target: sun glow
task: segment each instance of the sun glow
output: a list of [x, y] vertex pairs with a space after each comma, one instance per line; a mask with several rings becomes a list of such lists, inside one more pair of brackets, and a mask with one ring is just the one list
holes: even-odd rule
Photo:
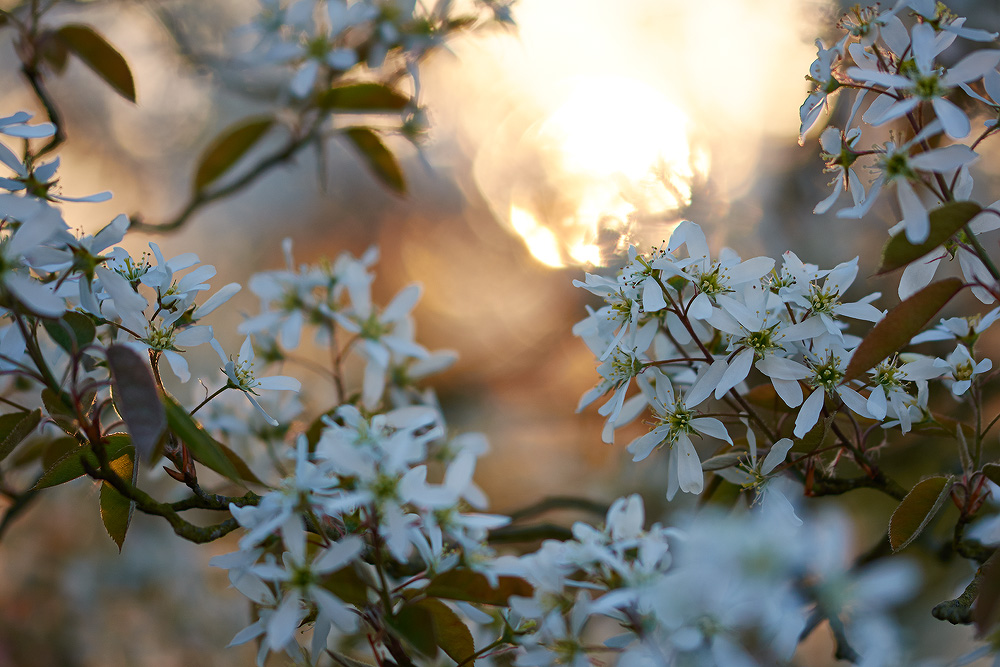
[[706, 155], [692, 148], [687, 116], [663, 94], [647, 84], [621, 77], [584, 77], [565, 82], [563, 93], [543, 109], [517, 110], [498, 128], [491, 144], [477, 156], [476, 179], [491, 206], [525, 242], [531, 254], [548, 266], [604, 264], [628, 239], [631, 231], [639, 221], [646, 227], [674, 223], [691, 200], [693, 184], [709, 167]]

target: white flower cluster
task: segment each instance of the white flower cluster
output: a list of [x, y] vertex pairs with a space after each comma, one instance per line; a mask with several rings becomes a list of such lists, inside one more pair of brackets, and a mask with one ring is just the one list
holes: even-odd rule
[[[699, 494], [703, 488], [702, 464], [691, 437], [706, 437], [733, 444], [728, 428], [718, 418], [699, 416], [708, 399], [739, 400], [754, 368], [769, 381], [777, 397], [795, 416], [790, 435], [800, 439], [817, 424], [822, 414], [845, 410], [863, 419], [899, 424], [904, 433], [925, 416], [928, 380], [945, 376], [957, 396], [964, 393], [973, 377], [992, 367], [988, 359], [973, 362], [962, 345], [947, 360], [914, 353], [885, 360], [865, 378], [843, 383], [845, 369], [859, 338], [846, 333], [849, 318], [876, 323], [884, 314], [870, 303], [877, 293], [852, 301], [845, 295], [857, 276], [857, 258], [825, 271], [801, 261], [793, 252], [786, 252], [780, 268], [769, 258], [759, 257], [744, 261], [728, 248], [712, 261], [702, 228], [686, 220], [677, 227], [666, 249], [644, 256], [631, 249], [628, 264], [614, 279], [593, 275], [576, 284], [605, 298], [607, 305], [593, 312], [573, 329], [602, 361], [598, 369], [602, 379], [580, 402], [580, 409], [611, 391], [612, 396], [598, 411], [607, 418], [603, 439], [613, 443], [615, 429], [636, 419], [649, 406], [656, 421], [650, 432], [633, 440], [627, 448], [637, 462], [659, 447], [669, 449], [668, 499], [679, 490]], [[626, 399], [633, 379], [640, 391]]]
[[[501, 556], [493, 565], [498, 571], [523, 577], [534, 586], [533, 598], [511, 598], [508, 621], [525, 651], [514, 661], [517, 666], [538, 667], [560, 664], [585, 667], [598, 658], [612, 658], [617, 666], [674, 665], [722, 665], [738, 667], [783, 664], [790, 660], [802, 636], [823, 618], [841, 626], [846, 637], [870, 665], [905, 665], [894, 627], [885, 610], [909, 596], [916, 581], [916, 569], [903, 560], [870, 572], [849, 572], [849, 525], [838, 515], [828, 515], [797, 524], [766, 510], [734, 515], [703, 512], [682, 522], [683, 527], [666, 529], [656, 523], [646, 530], [642, 500], [635, 495], [617, 500], [609, 510], [603, 530], [581, 523], [574, 524], [572, 541], [546, 541], [538, 551], [518, 558]], [[591, 631], [600, 617], [613, 619], [621, 632], [594, 646]]]
[[[447, 0], [425, 3], [414, 0], [296, 0], [292, 2], [281, 0], [261, 0], [262, 9], [247, 30], [252, 33], [253, 47], [250, 59], [258, 64], [283, 65], [295, 68], [288, 89], [296, 99], [307, 98], [318, 85], [328, 85], [330, 78], [339, 76], [362, 62], [372, 71], [382, 67], [388, 55], [399, 52], [406, 66], [412, 66], [427, 51], [440, 45], [447, 34], [456, 24], [452, 3]], [[497, 20], [510, 22], [508, 3], [497, 0], [475, 0], [477, 4], [491, 11]], [[416, 76], [416, 68], [410, 67], [410, 74]]]
[[[815, 206], [816, 214], [831, 210], [845, 191], [851, 193], [851, 205], [836, 212], [840, 218], [863, 218], [883, 191], [893, 185], [902, 219], [889, 233], [902, 234], [913, 244], [925, 243], [931, 231], [928, 210], [936, 203], [970, 199], [974, 183], [968, 167], [980, 156], [974, 149], [995, 130], [1000, 88], [1000, 48], [978, 48], [947, 68], [940, 61], [957, 41], [994, 42], [998, 33], [965, 27], [965, 18], [954, 15], [943, 4], [932, 0], [901, 0], [889, 10], [855, 8], [841, 23], [845, 35], [829, 48], [818, 42], [818, 55], [809, 74], [814, 89], [800, 109], [800, 141], [819, 120], [831, 97], [841, 90], [854, 90], [853, 104], [843, 127], [829, 126], [821, 133], [820, 142], [828, 171], [834, 174], [831, 194]], [[932, 281], [941, 260], [958, 258], [961, 272], [981, 302], [991, 303], [996, 299], [995, 277], [968, 243], [948, 243], [905, 267], [899, 286], [899, 296], [905, 299]], [[861, 149], [862, 125], [877, 127], [905, 121], [903, 132], [883, 144]], [[996, 202], [968, 223], [969, 233], [977, 236], [1000, 228]], [[976, 107], [987, 114], [983, 132], [975, 139], [967, 109]], [[867, 189], [857, 167], [866, 163], [873, 176]], [[909, 28], [900, 17], [908, 12], [915, 20]], [[954, 102], [960, 97], [974, 102], [961, 107]]]

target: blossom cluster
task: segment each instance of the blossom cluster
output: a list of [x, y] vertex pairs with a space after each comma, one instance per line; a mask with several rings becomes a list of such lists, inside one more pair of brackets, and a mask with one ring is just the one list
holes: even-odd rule
[[[608, 444], [627, 426], [637, 433], [626, 447], [634, 462], [666, 450], [665, 497], [726, 489], [749, 501], [722, 512], [723, 503], [649, 526], [642, 498], [633, 494], [612, 502], [601, 527], [578, 521], [563, 539], [544, 539], [536, 549], [499, 550], [500, 538], [529, 543], [513, 518], [491, 513], [474, 471], [489, 447], [482, 433], [450, 433], [434, 393], [422, 381], [456, 360], [450, 351], [430, 351], [417, 341], [413, 316], [422, 288], [406, 285], [384, 306], [372, 298], [378, 250], [298, 265], [286, 240], [283, 268], [256, 273], [247, 284], [261, 308], [236, 327], [244, 342], [229, 355], [208, 318], [242, 289], [236, 282], [213, 288], [216, 270], [190, 251], [169, 258], [155, 241], [138, 256], [121, 245], [132, 223], [120, 215], [94, 234], [74, 234], [61, 216], [63, 203], [107, 200], [110, 193], [73, 198], [60, 192], [57, 158], [44, 161], [61, 129], [21, 111], [0, 121], [0, 364], [5, 412], [0, 418], [1, 472], [42, 466], [36, 482], [20, 493], [4, 484], [4, 495], [24, 503], [46, 488], [87, 476], [100, 483], [101, 521], [121, 549], [134, 509], [164, 518], [181, 538], [205, 543], [239, 530], [236, 550], [211, 560], [252, 604], [253, 617], [231, 643], [258, 642], [258, 665], [279, 651], [300, 664], [356, 664], [355, 655], [386, 664], [625, 665], [773, 665], [791, 661], [801, 641], [820, 625], [830, 628], [839, 656], [864, 665], [915, 664], [890, 615], [918, 587], [914, 567], [904, 559], [854, 551], [848, 518], [833, 510], [818, 514], [797, 498], [875, 488], [900, 502], [890, 522], [889, 545], [895, 552], [916, 541], [949, 499], [961, 513], [947, 549], [982, 565], [968, 590], [996, 590], [997, 486], [1000, 463], [989, 459], [983, 390], [993, 364], [976, 343], [1000, 317], [1000, 309], [925, 326], [965, 286], [986, 304], [997, 299], [999, 275], [977, 237], [997, 228], [995, 206], [948, 207], [971, 196], [974, 148], [998, 126], [992, 117], [972, 145], [954, 143], [971, 135], [972, 120], [954, 101], [958, 89], [996, 115], [1000, 49], [978, 49], [946, 69], [937, 60], [958, 39], [980, 44], [997, 39], [929, 0], [902, 0], [889, 10], [855, 8], [840, 22], [845, 37], [819, 53], [810, 73], [813, 89], [801, 113], [803, 136], [819, 121], [830, 97], [843, 87], [857, 91], [847, 123], [823, 130], [819, 141], [838, 180], [816, 212], [829, 211], [846, 189], [854, 202], [840, 217], [866, 216], [881, 190], [894, 184], [903, 217], [883, 255], [905, 269], [899, 292], [906, 302], [886, 312], [875, 305], [878, 293], [857, 295], [858, 257], [824, 270], [787, 251], [780, 260], [712, 251], [700, 225], [683, 220], [664, 245], [643, 254], [633, 247], [615, 276], [589, 274], [576, 284], [605, 301], [573, 329], [598, 359], [599, 381], [580, 401], [579, 410], [599, 401]], [[380, 67], [397, 52], [409, 67], [456, 22], [447, 1], [426, 5], [404, 0], [269, 0], [251, 30], [262, 61], [294, 68], [289, 90], [299, 100], [335, 90], [334, 79], [353, 68]], [[906, 438], [929, 433], [956, 441], [956, 463], [905, 490], [880, 467], [879, 454]], [[163, 462], [180, 500], [156, 501], [139, 466]], [[862, 126], [898, 122], [910, 125], [881, 146], [861, 151]], [[310, 406], [298, 394], [311, 387], [285, 372], [304, 361], [325, 377]], [[968, 623], [973, 614], [967, 594], [934, 609], [939, 618]], [[207, 342], [220, 356], [215, 370], [191, 369], [186, 351]], [[940, 260], [957, 255], [966, 280], [929, 284]], [[938, 386], [973, 415], [967, 424], [936, 411]], [[192, 377], [219, 387], [197, 402], [171, 395], [192, 388]], [[399, 111], [395, 90], [376, 86], [358, 90]], [[183, 518], [188, 510], [220, 513], [221, 522], [203, 527]], [[330, 367], [298, 356], [310, 333]], [[972, 656], [996, 654], [996, 629], [976, 618], [988, 643]], [[854, 165], [861, 158], [874, 162], [872, 183], [863, 184]], [[507, 2], [484, 3], [504, 21]], [[202, 188], [221, 174], [200, 175]], [[18, 156], [7, 137], [25, 146]]]
[[[534, 628], [517, 638], [526, 651], [517, 657], [516, 665], [535, 666], [562, 664], [584, 667], [600, 656], [612, 655], [618, 665], [662, 665], [685, 664], [742, 665], [784, 664], [790, 660], [800, 640], [821, 617], [841, 627], [847, 641], [873, 665], [902, 664], [905, 656], [893, 621], [884, 612], [910, 595], [917, 580], [914, 566], [902, 561], [859, 572], [849, 572], [849, 525], [837, 514], [811, 518], [805, 525], [768, 510], [732, 515], [709, 511], [681, 519], [677, 528], [665, 528], [657, 523], [647, 528], [642, 500], [634, 495], [614, 501], [602, 529], [576, 522], [572, 541], [546, 541], [536, 553], [496, 559], [496, 569], [524, 577], [535, 587], [532, 598], [511, 597], [509, 622], [513, 628]], [[587, 625], [601, 617], [612, 619], [619, 630], [598, 646], [591, 643]]]
[[[967, 27], [964, 19], [933, 0], [901, 0], [888, 10], [854, 8], [841, 23], [844, 35], [829, 48], [817, 41], [818, 53], [809, 75], [813, 90], [800, 109], [800, 140], [817, 124], [835, 96], [853, 94], [850, 112], [840, 125], [828, 125], [819, 136], [827, 171], [833, 174], [831, 194], [815, 206], [816, 214], [832, 210], [844, 192], [850, 193], [851, 205], [836, 211], [837, 218], [861, 219], [867, 215], [883, 190], [894, 188], [902, 218], [889, 232], [902, 233], [911, 244], [923, 244], [931, 234], [929, 211], [935, 203], [970, 200], [975, 182], [968, 168], [980, 157], [975, 148], [995, 130], [1000, 90], [1000, 48], [977, 48], [947, 67], [944, 63], [956, 60], [948, 51], [997, 40], [998, 33]], [[973, 293], [987, 305], [995, 300], [995, 280], [982, 256], [971, 247], [976, 242], [972, 239], [965, 243], [946, 243], [905, 268], [900, 280], [899, 295], [904, 299], [930, 283], [943, 259], [957, 259], [964, 279], [975, 286]], [[976, 237], [999, 227], [995, 201], [969, 223], [967, 234]], [[895, 124], [901, 126], [885, 141], [867, 148], [862, 145], [863, 128], [890, 128]], [[987, 118], [977, 136], [970, 118], [970, 105], [961, 103], [960, 98], [971, 101], [973, 111], [985, 112]], [[864, 164], [871, 175], [867, 187], [859, 167]], [[902, 19], [908, 14], [915, 19], [908, 28]]]

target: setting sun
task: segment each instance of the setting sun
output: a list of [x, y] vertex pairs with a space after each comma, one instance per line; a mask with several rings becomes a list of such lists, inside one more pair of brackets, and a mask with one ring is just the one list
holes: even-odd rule
[[[674, 223], [682, 209], [690, 203], [692, 182], [708, 168], [707, 156], [691, 147], [688, 117], [662, 93], [646, 84], [623, 77], [579, 77], [563, 82], [563, 92], [545, 109], [517, 112], [498, 130], [493, 149], [482, 153], [476, 169], [477, 180], [491, 205], [525, 241], [532, 255], [548, 266], [603, 264], [617, 249], [636, 222]], [[502, 145], [504, 160], [496, 159]]]

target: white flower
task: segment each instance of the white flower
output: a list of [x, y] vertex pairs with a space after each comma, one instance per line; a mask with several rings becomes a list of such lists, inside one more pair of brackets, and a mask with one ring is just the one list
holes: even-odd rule
[[993, 362], [988, 358], [982, 360], [977, 363], [972, 356], [969, 350], [965, 345], [959, 344], [951, 354], [945, 359], [936, 359], [933, 364], [941, 369], [943, 373], [950, 373], [951, 392], [956, 396], [962, 395], [971, 387], [972, 381], [975, 376], [991, 370]]
[[379, 312], [373, 309], [364, 310], [355, 303], [355, 312], [349, 316], [334, 311], [333, 316], [344, 329], [358, 336], [361, 354], [367, 359], [362, 388], [362, 402], [368, 409], [374, 409], [381, 399], [385, 389], [387, 375], [394, 354], [401, 359], [412, 358], [422, 359], [429, 357], [429, 352], [413, 340], [413, 329], [409, 314], [420, 298], [422, 287], [417, 284], [411, 284], [399, 292], [387, 306]]
[[853, 150], [861, 136], [860, 130], [856, 128], [849, 130], [846, 134], [841, 130], [832, 126], [825, 129], [820, 137], [820, 143], [823, 149], [823, 156], [827, 164], [826, 171], [836, 173], [835, 177], [830, 183], [833, 187], [831, 194], [815, 206], [813, 213], [822, 214], [829, 210], [844, 191], [849, 191], [856, 207], [865, 200], [865, 191], [853, 166], [859, 154]]
[[690, 493], [700, 493], [703, 487], [704, 479], [700, 459], [689, 435], [696, 433], [732, 443], [726, 428], [719, 420], [709, 417], [698, 417], [693, 408], [707, 397], [712, 389], [709, 383], [704, 381], [694, 386], [682, 397], [676, 399], [669, 378], [653, 368], [655, 386], [651, 387], [649, 382], [639, 383], [658, 420], [657, 426], [650, 432], [633, 440], [628, 447], [634, 461], [644, 460], [655, 448], [666, 445], [670, 450], [670, 466], [667, 485], [667, 498], [672, 499], [677, 489]]
[[977, 159], [979, 155], [967, 146], [959, 144], [933, 149], [910, 156], [910, 151], [922, 141], [939, 131], [940, 121], [933, 121], [907, 143], [898, 147], [892, 142], [887, 142], [876, 167], [878, 175], [869, 190], [868, 195], [859, 205], [838, 211], [838, 217], [851, 218], [861, 218], [867, 213], [878, 196], [884, 184], [895, 183], [898, 202], [903, 215], [901, 224], [909, 241], [915, 245], [927, 240], [930, 228], [927, 210], [914, 188], [914, 184], [922, 184], [922, 178], [919, 172], [928, 172], [942, 174], [955, 171]]
[[876, 126], [900, 117], [915, 110], [920, 103], [926, 101], [930, 102], [944, 130], [950, 137], [958, 139], [966, 137], [971, 129], [970, 122], [964, 111], [944, 97], [954, 87], [980, 78], [1000, 63], [1000, 50], [978, 50], [967, 56], [950, 69], [935, 67], [934, 59], [952, 42], [938, 38], [933, 27], [926, 23], [918, 23], [913, 27], [911, 45], [913, 67], [900, 68], [900, 73], [891, 73], [853, 67], [847, 70], [847, 74], [858, 81], [880, 85], [905, 95], [891, 104], [872, 124]]
[[707, 240], [700, 226], [690, 221], [682, 221], [671, 236], [667, 252], [673, 252], [685, 245], [689, 255], [687, 259], [675, 261], [671, 258], [656, 259], [651, 263], [654, 268], [671, 272], [690, 281], [696, 288], [698, 293], [686, 306], [688, 317], [697, 320], [706, 320], [711, 316], [715, 299], [719, 295], [734, 291], [747, 283], [756, 281], [771, 271], [775, 260], [765, 257], [758, 257], [743, 261], [734, 252], [724, 249], [718, 261], [711, 261]]
[[232, 387], [244, 392], [246, 396], [271, 425], [275, 426], [279, 423], [268, 415], [254, 397], [257, 393], [256, 389], [267, 390], [300, 391], [302, 382], [294, 378], [287, 376], [271, 376], [258, 378], [254, 369], [255, 354], [250, 336], [247, 336], [243, 343], [235, 360], [227, 358], [221, 345], [213, 338], [211, 342], [225, 365], [223, 369]]

